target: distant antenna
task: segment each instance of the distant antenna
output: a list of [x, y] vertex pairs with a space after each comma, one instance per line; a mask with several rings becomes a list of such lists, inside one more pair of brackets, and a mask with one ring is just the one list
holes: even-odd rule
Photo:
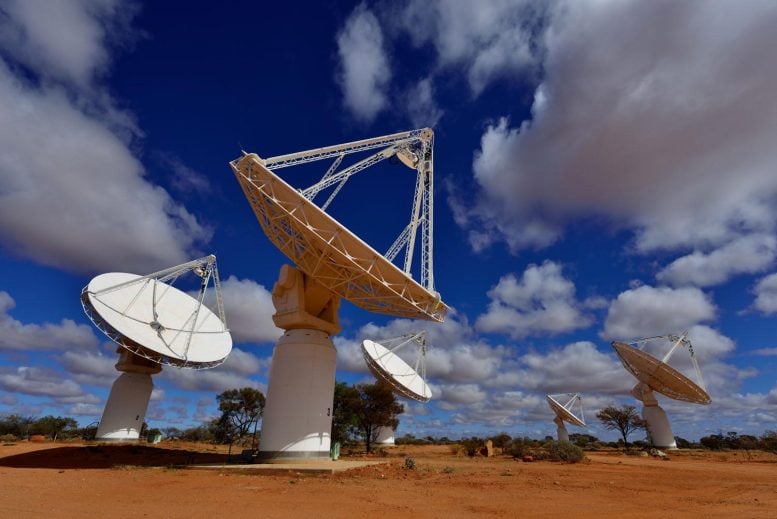
[[[661, 361], [633, 345], [615, 341], [612, 345], [626, 369], [638, 379], [639, 383], [632, 389], [631, 394], [644, 403], [642, 415], [648, 423], [648, 431], [651, 441], [656, 447], [670, 449], [678, 448], [665, 411], [658, 405], [654, 391], [676, 400], [705, 405], [712, 401], [705, 389], [701, 374], [690, 339], [684, 333], [680, 335], [672, 334], [645, 338], [630, 343], [636, 345], [641, 345], [654, 340], [662, 340], [673, 343]], [[687, 348], [698, 379], [698, 384], [667, 364], [679, 347]]]
[[[215, 256], [212, 255], [144, 276], [117, 272], [99, 275], [91, 280], [81, 293], [82, 306], [94, 325], [119, 346], [120, 359], [115, 368], [122, 373], [114, 383], [97, 432], [97, 439], [125, 441], [138, 439], [153, 386], [151, 375], [161, 372], [161, 364], [183, 368], [200, 369], [212, 368], [224, 362], [232, 347], [232, 339], [226, 326], [219, 279]], [[199, 286], [194, 297], [171, 285], [187, 274], [193, 274]], [[211, 284], [215, 293], [217, 315], [204, 304], [207, 291]]]
[[[549, 405], [556, 415], [554, 422], [557, 426], [557, 439], [560, 441], [569, 441], [569, 436], [564, 423], [566, 422], [581, 427], [587, 427], [584, 418], [582, 404], [582, 399], [580, 393], [564, 393], [566, 394], [550, 395], [545, 396]], [[577, 415], [574, 413], [577, 409]]]
[[[432, 396], [432, 392], [425, 380], [426, 332], [422, 331], [417, 333], [377, 341], [367, 340], [362, 341], [362, 351], [366, 362], [370, 370], [377, 378], [386, 382], [393, 388], [396, 393], [404, 397], [421, 402], [428, 402]], [[415, 347], [416, 353], [413, 368], [395, 353], [402, 348], [409, 345]]]

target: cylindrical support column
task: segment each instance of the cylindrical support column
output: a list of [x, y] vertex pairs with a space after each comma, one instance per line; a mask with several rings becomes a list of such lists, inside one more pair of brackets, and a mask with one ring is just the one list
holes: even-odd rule
[[378, 431], [376, 439], [374, 443], [380, 446], [395, 446], [395, 430], [390, 427], [380, 427]]
[[100, 441], [138, 441], [153, 387], [151, 375], [147, 373], [137, 373], [125, 372], [120, 375], [113, 384], [110, 394], [97, 430], [96, 439]]
[[336, 366], [336, 350], [329, 335], [321, 331], [309, 329], [294, 329], [286, 331], [275, 346], [269, 376], [266, 404], [264, 409], [258, 458], [264, 461], [279, 462], [297, 459], [329, 459], [332, 412]]
[[656, 448], [663, 449], [677, 449], [677, 447], [672, 430], [665, 412], [658, 404], [654, 405], [645, 405], [642, 410], [642, 415], [647, 423], [648, 434], [652, 443]]
[[558, 441], [569, 441], [569, 435], [564, 423], [560, 418], [556, 417], [554, 420], [557, 426], [557, 437]]

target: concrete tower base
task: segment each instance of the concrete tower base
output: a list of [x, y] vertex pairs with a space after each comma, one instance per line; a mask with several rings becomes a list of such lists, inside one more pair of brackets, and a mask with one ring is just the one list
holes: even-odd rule
[[278, 342], [273, 353], [268, 385], [266, 404], [263, 414], [259, 459], [283, 461], [291, 459], [329, 459], [331, 426], [336, 364], [336, 351], [330, 337], [322, 331], [298, 329], [287, 331]]
[[116, 369], [123, 372], [113, 384], [110, 394], [96, 433], [96, 439], [100, 441], [138, 441], [153, 388], [151, 375], [161, 372], [161, 366], [131, 353], [127, 350], [119, 348], [120, 357]]
[[651, 442], [656, 448], [668, 450], [677, 449], [676, 442], [665, 411], [659, 406], [654, 394], [653, 390], [644, 384], [639, 384], [631, 391], [635, 396], [643, 402], [642, 417], [647, 423], [647, 431]]
[[395, 446], [395, 430], [390, 427], [380, 427], [376, 439], [374, 443], [379, 446], [386, 447], [391, 447]]
[[642, 408], [642, 415], [648, 424], [648, 434], [653, 445], [657, 448], [670, 450], [677, 449], [676, 442], [665, 411], [658, 405], [646, 405]]
[[569, 437], [568, 432], [565, 426], [563, 421], [557, 417], [554, 420], [557, 426], [557, 437], [558, 441], [569, 441]]
[[272, 293], [276, 313], [272, 316], [274, 323], [286, 331], [277, 343], [273, 353], [263, 418], [258, 459], [267, 462], [280, 462], [303, 459], [328, 459], [330, 454], [332, 411], [336, 370], [336, 350], [330, 338], [341, 330], [336, 316], [340, 299], [293, 267], [284, 264]]

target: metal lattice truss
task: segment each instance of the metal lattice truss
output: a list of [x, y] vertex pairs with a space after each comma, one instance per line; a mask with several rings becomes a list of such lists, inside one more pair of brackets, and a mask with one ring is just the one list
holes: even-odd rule
[[[247, 154], [230, 164], [263, 230], [274, 245], [286, 255], [306, 274], [333, 292], [368, 311], [404, 317], [443, 321], [447, 308], [434, 288], [433, 264], [433, 133], [431, 129], [423, 129], [264, 159], [254, 154]], [[352, 175], [393, 156], [418, 173], [410, 221], [384, 256], [378, 253], [324, 211]], [[301, 191], [294, 189], [271, 170], [331, 158], [335, 159], [318, 183]], [[421, 283], [416, 282], [411, 275], [414, 247], [419, 228], [421, 236]], [[381, 147], [376, 153], [348, 167], [338, 169], [345, 155]], [[322, 190], [332, 187], [333, 191], [320, 209], [311, 201]], [[404, 269], [400, 269], [391, 262], [404, 248], [405, 252]]]
[[[155, 330], [159, 339], [168, 345], [182, 339], [185, 345], [184, 352], [188, 351], [193, 337], [200, 335], [229, 333], [226, 322], [219, 276], [215, 256], [210, 255], [202, 258], [143, 276], [93, 292], [89, 291], [89, 285], [82, 290], [81, 301], [84, 311], [98, 329], [120, 346], [139, 356], [159, 364], [192, 369], [206, 369], [215, 367], [223, 363], [225, 358], [210, 362], [193, 362], [185, 358], [175, 358], [138, 343], [120, 332], [96, 311], [90, 300], [90, 296], [99, 300], [100, 296], [121, 290], [135, 290], [134, 295], [123, 308], [111, 308], [119, 315], [125, 318], [150, 327]], [[157, 306], [163, 299], [179, 277], [191, 271], [201, 279], [199, 290], [196, 296], [197, 304], [182, 326], [173, 328], [160, 326]], [[211, 282], [215, 293], [217, 315], [220, 323], [217, 329], [202, 330], [197, 327], [199, 314], [204, 304], [205, 295]], [[140, 320], [133, 316], [134, 305], [145, 291], [151, 291], [152, 310], [153, 320], [148, 322]], [[162, 332], [173, 332], [173, 339], [165, 339]]]
[[[640, 382], [631, 392], [638, 398], [642, 400], [643, 385], [670, 398], [697, 404], [708, 404], [712, 401], [705, 388], [701, 372], [690, 340], [685, 333], [679, 335], [672, 334], [645, 338], [628, 344], [615, 341], [613, 345], [625, 368], [633, 374]], [[672, 367], [667, 364], [679, 347], [687, 347], [694, 368], [698, 383], [693, 381]], [[673, 343], [669, 350], [660, 361], [656, 358], [640, 349], [639, 346], [657, 339], [664, 339]]]
[[364, 358], [370, 370], [375, 376], [389, 385], [397, 394], [413, 400], [425, 403], [431, 401], [431, 393], [423, 395], [411, 391], [407, 388], [413, 385], [413, 380], [405, 380], [399, 381], [396, 373], [391, 373], [386, 370], [386, 358], [396, 354], [399, 350], [408, 345], [414, 346], [416, 350], [412, 367], [414, 372], [410, 377], [421, 380], [426, 388], [426, 368], [425, 364], [426, 348], [426, 330], [416, 333], [403, 335], [395, 338], [381, 339], [377, 341], [387, 349], [383, 357], [373, 358], [364, 351]]

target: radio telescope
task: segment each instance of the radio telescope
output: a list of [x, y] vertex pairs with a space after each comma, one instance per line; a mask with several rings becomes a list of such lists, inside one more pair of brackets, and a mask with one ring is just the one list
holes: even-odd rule
[[[554, 422], [557, 426], [557, 439], [560, 441], [569, 441], [569, 435], [564, 423], [565, 422], [581, 427], [586, 427], [583, 412], [581, 395], [578, 393], [565, 393], [567, 394], [549, 395], [546, 396], [549, 405], [556, 415]], [[577, 408], [577, 415], [572, 412]], [[562, 404], [563, 400], [567, 401]]]
[[[326, 459], [330, 448], [331, 411], [335, 379], [336, 352], [331, 337], [340, 331], [337, 313], [341, 297], [368, 311], [396, 316], [442, 322], [448, 309], [434, 289], [433, 262], [433, 130], [426, 128], [263, 159], [252, 152], [232, 161], [230, 165], [268, 239], [294, 263], [295, 267], [284, 265], [273, 289], [274, 323], [285, 331], [274, 349], [264, 413], [259, 458], [276, 461], [291, 458]], [[385, 254], [380, 254], [324, 211], [347, 181], [355, 174], [393, 156], [416, 173], [415, 192], [411, 207], [410, 220]], [[329, 159], [333, 160], [319, 182], [304, 190], [294, 189], [276, 174], [277, 169]], [[411, 275], [415, 242], [420, 233], [420, 284]], [[377, 149], [375, 153], [346, 167], [339, 168], [346, 155]], [[319, 207], [312, 202], [317, 193], [332, 187], [329, 198]], [[402, 269], [391, 263], [403, 249], [404, 260]]]
[[[378, 341], [366, 340], [362, 342], [362, 352], [368, 367], [375, 377], [385, 382], [400, 396], [421, 402], [428, 402], [432, 396], [431, 390], [426, 382], [425, 358], [426, 348], [426, 332], [421, 332]], [[413, 368], [395, 353], [408, 344], [416, 346], [416, 354]]]
[[[612, 345], [626, 369], [638, 379], [639, 383], [632, 389], [631, 394], [643, 403], [642, 414], [648, 425], [648, 433], [653, 444], [658, 448], [671, 449], [678, 448], [665, 411], [659, 406], [654, 394], [654, 391], [673, 399], [698, 404], [707, 405], [712, 401], [706, 391], [690, 339], [684, 333], [680, 335], [668, 335], [645, 338], [631, 343], [637, 345], [656, 340], [662, 340], [673, 343], [669, 350], [661, 360], [634, 346], [621, 342], [613, 342]], [[698, 380], [698, 384], [667, 364], [677, 349], [682, 346], [687, 348]]]
[[[97, 431], [97, 439], [105, 441], [129, 441], [138, 439], [153, 387], [151, 376], [160, 372], [163, 365], [195, 369], [212, 368], [222, 363], [231, 351], [232, 341], [225, 321], [216, 257], [212, 255], [144, 276], [116, 272], [97, 275], [81, 292], [81, 302], [84, 310], [95, 326], [118, 345], [119, 359], [115, 368], [122, 373], [113, 385]], [[198, 277], [199, 290], [195, 298], [171, 285], [188, 272]], [[203, 304], [207, 289], [212, 282], [218, 315]]]

